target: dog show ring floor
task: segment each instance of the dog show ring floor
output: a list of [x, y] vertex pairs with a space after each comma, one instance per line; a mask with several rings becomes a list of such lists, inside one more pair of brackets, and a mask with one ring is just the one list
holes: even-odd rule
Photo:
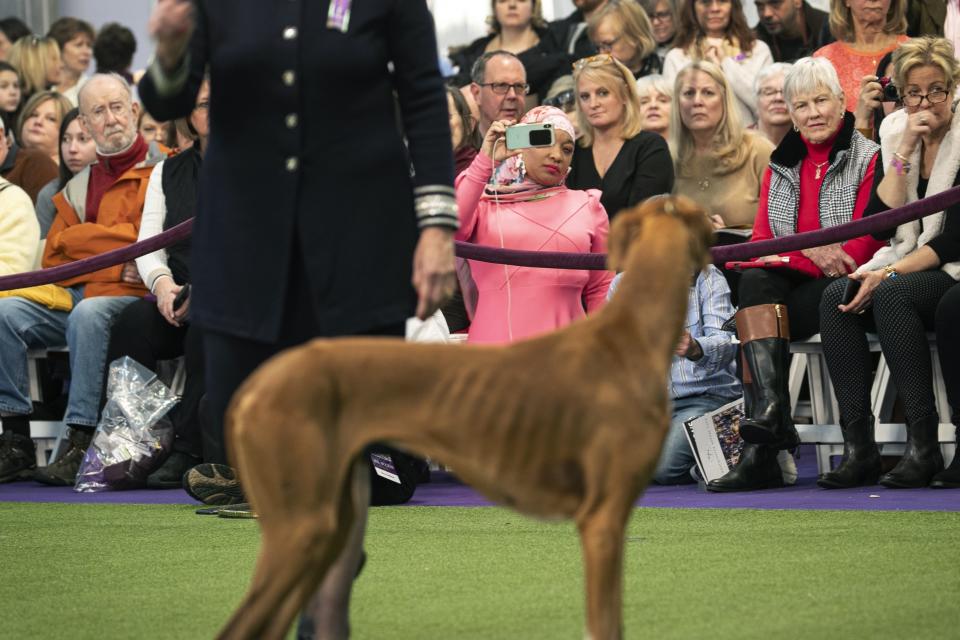
[[[649, 488], [631, 517], [626, 542], [624, 625], [626, 638], [833, 638], [960, 639], [960, 490], [888, 490], [877, 486], [840, 492], [817, 489], [811, 455], [803, 456], [796, 487], [740, 494], [707, 494], [695, 486]], [[57, 638], [213, 638], [239, 602], [248, 583], [259, 542], [257, 522], [194, 515], [195, 504], [180, 490], [77, 494], [70, 489], [22, 482], [0, 485], [0, 639]], [[365, 546], [369, 560], [355, 584], [351, 612], [354, 638], [365, 639], [546, 639], [583, 637], [583, 582], [579, 540], [571, 522], [544, 523], [492, 505], [447, 474], [435, 473], [432, 483], [421, 485], [408, 506], [371, 508]]]

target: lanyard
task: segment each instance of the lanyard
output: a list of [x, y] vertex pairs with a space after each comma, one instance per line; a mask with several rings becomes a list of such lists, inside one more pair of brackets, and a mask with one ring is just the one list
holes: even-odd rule
[[327, 28], [341, 31], [343, 33], [347, 32], [349, 25], [351, 0], [330, 0], [327, 22]]

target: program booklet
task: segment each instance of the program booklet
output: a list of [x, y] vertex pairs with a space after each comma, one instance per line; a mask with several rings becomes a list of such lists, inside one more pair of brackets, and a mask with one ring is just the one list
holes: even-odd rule
[[743, 399], [740, 398], [702, 416], [686, 421], [684, 431], [689, 443], [701, 476], [707, 483], [724, 475], [738, 462], [744, 443], [738, 432], [739, 422], [743, 415]]

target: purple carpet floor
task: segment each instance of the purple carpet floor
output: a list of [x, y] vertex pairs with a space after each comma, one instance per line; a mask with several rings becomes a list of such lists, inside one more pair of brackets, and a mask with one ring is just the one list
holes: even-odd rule
[[[670, 487], [650, 486], [637, 506], [667, 508], [717, 508], [898, 511], [960, 511], [960, 490], [917, 489], [913, 490], [892, 490], [877, 486], [847, 490], [823, 490], [815, 485], [817, 470], [813, 450], [803, 451], [798, 463], [799, 479], [796, 485], [781, 489], [729, 494], [708, 493], [696, 485]], [[108, 504], [196, 504], [181, 490], [135, 490], [80, 494], [69, 488], [50, 487], [32, 482], [15, 482], [0, 485], [0, 502], [42, 502]], [[491, 503], [448, 473], [435, 472], [431, 482], [418, 487], [410, 506], [491, 506]]]

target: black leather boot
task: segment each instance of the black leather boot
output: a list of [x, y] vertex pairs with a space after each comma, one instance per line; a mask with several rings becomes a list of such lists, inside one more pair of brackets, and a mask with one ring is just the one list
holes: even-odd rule
[[722, 477], [707, 483], [706, 490], [713, 492], [731, 492], [748, 491], [783, 487], [782, 471], [777, 461], [778, 450], [770, 447], [748, 443], [744, 445], [738, 464]]
[[[930, 484], [931, 488], [960, 488], [960, 426], [956, 426], [956, 438], [958, 445], [957, 450], [951, 463], [946, 469], [935, 475]], [[958, 421], [955, 416], [954, 422], [956, 425]]]
[[944, 469], [943, 459], [940, 451], [937, 434], [939, 425], [939, 417], [934, 414], [907, 424], [907, 445], [903, 456], [895, 468], [881, 477], [878, 483], [889, 488], [918, 488], [928, 486], [935, 475]]
[[745, 384], [750, 384], [752, 393], [745, 397], [745, 417], [740, 423], [739, 431], [742, 438], [749, 443], [766, 445], [775, 449], [791, 449], [799, 445], [799, 438], [791, 417], [788, 380], [790, 356], [789, 347], [789, 327], [786, 306], [778, 304], [752, 306], [737, 312], [737, 329], [746, 368], [744, 374]]
[[827, 489], [849, 488], [876, 484], [881, 472], [881, 457], [875, 441], [873, 415], [848, 423], [841, 419], [841, 428], [844, 440], [844, 449], [843, 458], [837, 469], [822, 474], [816, 483], [821, 487]]

